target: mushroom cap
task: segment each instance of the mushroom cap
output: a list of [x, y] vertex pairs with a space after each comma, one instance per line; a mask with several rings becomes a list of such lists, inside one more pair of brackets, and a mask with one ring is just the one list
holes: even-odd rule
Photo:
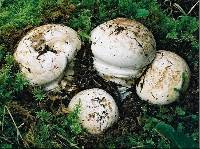
[[138, 95], [141, 99], [149, 102], [155, 104], [162, 105], [171, 103], [177, 100], [182, 92], [186, 91], [189, 85], [190, 75], [190, 71], [188, 66], [184, 59], [181, 58], [181, 57], [174, 53], [169, 51], [159, 50], [161, 51], [158, 51], [155, 59], [151, 65], [149, 67], [146, 72], [141, 78], [139, 82], [136, 87], [136, 90]]
[[76, 53], [81, 47], [81, 42], [76, 32], [72, 29], [63, 25], [49, 24], [35, 28], [26, 34], [19, 43], [17, 48], [14, 54], [15, 60], [18, 62], [22, 72], [23, 72], [29, 81], [33, 85], [42, 85], [51, 84], [55, 84], [51, 87], [46, 87], [49, 89], [54, 88], [57, 81], [61, 78], [64, 71], [66, 67], [67, 63], [71, 62], [73, 58]]
[[98, 72], [102, 75], [113, 76], [121, 78], [138, 78], [141, 74], [144, 69], [149, 64], [150, 64], [155, 57], [156, 51], [156, 44], [153, 36], [151, 32], [143, 25], [137, 21], [124, 18], [116, 18], [118, 19], [111, 20], [100, 25], [95, 28], [91, 33], [91, 39], [92, 43], [91, 47], [94, 57], [94, 65]]
[[94, 134], [99, 134], [101, 133], [108, 128], [115, 122], [117, 121], [118, 117], [118, 108], [112, 96], [105, 91], [101, 89], [95, 88], [91, 89], [88, 89], [80, 92], [72, 98], [70, 102], [68, 107], [70, 111], [72, 111], [77, 107], [75, 106], [80, 105], [80, 112], [79, 119], [83, 127], [87, 129], [89, 133]]

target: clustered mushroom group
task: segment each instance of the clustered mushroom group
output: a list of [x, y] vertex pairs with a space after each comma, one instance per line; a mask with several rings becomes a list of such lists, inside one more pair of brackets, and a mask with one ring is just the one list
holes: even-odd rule
[[[169, 51], [162, 50], [156, 51], [156, 42], [151, 32], [143, 25], [136, 21], [124, 18], [116, 18], [116, 19], [108, 21], [96, 27], [91, 33], [91, 49], [94, 56], [93, 59], [94, 60], [93, 64], [99, 75], [105, 80], [115, 82], [117, 85], [122, 98], [123, 100], [128, 93], [127, 89], [129, 89], [135, 85], [137, 94], [141, 99], [147, 101], [152, 104], [163, 105], [171, 103], [179, 99], [180, 94], [188, 88], [190, 77], [190, 71], [186, 62], [178, 55]], [[64, 25], [48, 24], [36, 28], [30, 31], [19, 43], [14, 55], [15, 59], [18, 63], [22, 72], [29, 81], [31, 86], [43, 86], [46, 91], [59, 89], [59, 82], [63, 80], [63, 76], [67, 76], [67, 81], [73, 81], [73, 65], [76, 53], [81, 49], [81, 41], [76, 31]], [[80, 108], [79, 120], [83, 127], [87, 129], [90, 134], [99, 134], [103, 132], [115, 122], [117, 121], [119, 115], [118, 108], [112, 96], [102, 89], [92, 88], [80, 92], [72, 98], [69, 104], [68, 109], [72, 112], [78, 104]]]

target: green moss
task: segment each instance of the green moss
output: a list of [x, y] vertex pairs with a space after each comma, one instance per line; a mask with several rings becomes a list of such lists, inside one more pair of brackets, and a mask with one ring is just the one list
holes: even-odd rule
[[20, 29], [26, 25], [29, 24], [38, 25], [41, 21], [40, 15], [41, 9], [39, 2], [40, 1], [36, 1], [30, 0], [32, 1], [25, 0], [21, 0], [17, 1], [13, 0], [15, 1], [4, 1], [2, 5], [2, 9], [0, 11], [0, 34], [4, 34], [8, 33], [14, 29]]
[[[0, 18], [0, 35], [7, 35], [14, 30], [17, 30], [22, 29], [28, 25], [33, 25], [31, 26], [39, 25], [42, 21], [43, 18], [47, 11], [49, 11], [56, 7], [58, 7], [64, 3], [60, 0], [11, 0], [1, 1]], [[47, 14], [49, 15], [51, 15], [52, 14]]]
[[[0, 105], [4, 105], [7, 101], [13, 100], [12, 99], [16, 96], [14, 95], [20, 92], [23, 91], [24, 87], [26, 87], [28, 84], [28, 82], [23, 76], [20, 72], [17, 72], [13, 69], [16, 67], [14, 63], [13, 56], [8, 54], [5, 57], [5, 64], [3, 64], [3, 66], [0, 70]], [[16, 73], [13, 73], [14, 72]]]
[[76, 147], [77, 149], [77, 145], [74, 139], [81, 133], [83, 132], [83, 130], [78, 120], [78, 115], [80, 111], [78, 106], [77, 106], [74, 112], [69, 113], [67, 116], [57, 116], [53, 115], [49, 112], [42, 110], [38, 112], [36, 112], [36, 116], [38, 121], [33, 130], [32, 133], [29, 133], [27, 140], [32, 140], [31, 145], [38, 148], [61, 148], [63, 144], [58, 140], [60, 139], [64, 140], [66, 146], [64, 147]]
[[43, 101], [46, 97], [46, 95], [44, 91], [41, 87], [35, 87], [32, 92], [33, 92], [33, 97], [34, 97], [36, 101]]

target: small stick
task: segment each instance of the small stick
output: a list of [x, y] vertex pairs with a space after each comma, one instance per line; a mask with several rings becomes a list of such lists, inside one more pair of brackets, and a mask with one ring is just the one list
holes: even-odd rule
[[5, 107], [7, 110], [10, 116], [17, 131], [17, 140], [19, 145], [19, 141], [18, 137], [19, 135], [22, 140], [25, 146], [28, 146], [27, 142], [26, 144], [25, 141], [23, 139], [21, 134], [17, 126], [11, 113], [8, 107], [6, 105]]
[[5, 106], [4, 109], [2, 121], [2, 134], [3, 132], [4, 123], [5, 115]]
[[66, 140], [70, 145], [71, 146], [78, 149], [80, 148], [75, 144], [71, 142], [66, 138], [63, 136], [59, 134], [56, 135], [62, 139]]
[[186, 13], [180, 5], [176, 3], [174, 3], [173, 6], [177, 8], [179, 11], [185, 15], [188, 15]]
[[188, 15], [189, 15], [199, 2], [198, 0], [195, 4], [190, 10], [187, 14]]

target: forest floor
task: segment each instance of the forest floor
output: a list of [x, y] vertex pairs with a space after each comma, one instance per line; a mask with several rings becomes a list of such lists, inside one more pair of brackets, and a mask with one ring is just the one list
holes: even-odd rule
[[[88, 148], [145, 148], [149, 147], [158, 148], [184, 148], [191, 147], [198, 148], [197, 144], [199, 139], [199, 64], [198, 41], [198, 1], [180, 0], [173, 1], [151, 0], [146, 1], [128, 0], [101, 1], [85, 0], [82, 1], [76, 0], [67, 1], [63, 0], [52, 0], [30, 1], [24, 0], [4, 1], [0, 1], [0, 33], [0, 64], [1, 68], [0, 75], [0, 127], [0, 148], [16, 148], [25, 147], [48, 148], [52, 147], [65, 148], [63, 147], [79, 148], [83, 147]], [[115, 83], [106, 81], [101, 78], [93, 67], [93, 56], [90, 48], [91, 44], [89, 38], [91, 30], [98, 25], [106, 21], [117, 17], [125, 17], [137, 20], [145, 25], [153, 34], [156, 40], [157, 50], [168, 50], [176, 53], [186, 60], [191, 70], [191, 80], [188, 90], [181, 96], [180, 100], [171, 104], [163, 106], [155, 106], [139, 99], [136, 93], [134, 86], [130, 89], [131, 93], [125, 100], [121, 101]], [[17, 65], [11, 58], [21, 38], [30, 30], [34, 27], [50, 23], [57, 23], [66, 25], [78, 31], [82, 41], [82, 47], [76, 56], [74, 81], [71, 85], [75, 88], [70, 92], [67, 87], [59, 92], [46, 93], [40, 88], [35, 88], [28, 86], [26, 82], [19, 75], [19, 70]], [[76, 117], [70, 116], [66, 109], [72, 97], [77, 93], [85, 89], [94, 88], [104, 89], [114, 97], [118, 106], [120, 113], [120, 117], [118, 121], [104, 133], [100, 135], [90, 135], [85, 131], [78, 127], [74, 128], [77, 123]]]

